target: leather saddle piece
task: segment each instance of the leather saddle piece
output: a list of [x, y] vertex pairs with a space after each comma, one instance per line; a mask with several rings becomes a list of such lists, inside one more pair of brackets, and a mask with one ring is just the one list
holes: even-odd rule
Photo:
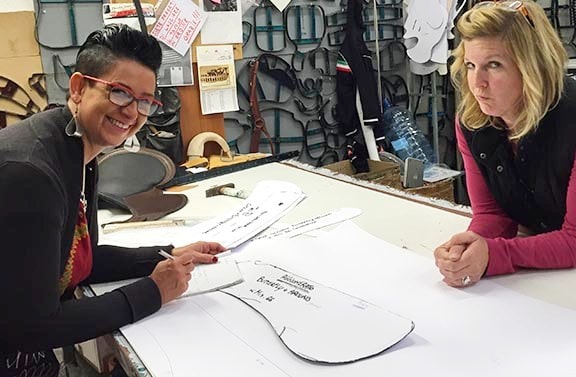
[[158, 187], [171, 180], [175, 174], [175, 165], [169, 157], [162, 153], [151, 149], [143, 148], [136, 152], [128, 151], [122, 148], [115, 150], [100, 157], [98, 161], [99, 169], [98, 196], [102, 207], [123, 209], [132, 212], [132, 217], [124, 222], [147, 221], [157, 220], [184, 207], [187, 202], [187, 197], [182, 194], [165, 194]]

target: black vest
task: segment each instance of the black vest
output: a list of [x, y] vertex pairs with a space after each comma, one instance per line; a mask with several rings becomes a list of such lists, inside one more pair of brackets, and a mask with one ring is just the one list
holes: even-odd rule
[[463, 132], [470, 150], [492, 194], [497, 202], [510, 218], [537, 233], [542, 233], [560, 229], [566, 213], [566, 195], [571, 172], [575, 160], [576, 144], [576, 81], [567, 78], [563, 96], [558, 105], [547, 113], [536, 130], [519, 141], [516, 156], [508, 140], [506, 131], [487, 126], [473, 132], [462, 127]]

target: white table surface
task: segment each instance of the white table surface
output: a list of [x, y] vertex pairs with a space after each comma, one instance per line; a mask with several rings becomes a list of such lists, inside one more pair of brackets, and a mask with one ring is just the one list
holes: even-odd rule
[[[188, 204], [181, 210], [169, 216], [169, 218], [204, 217], [218, 216], [236, 206], [242, 199], [224, 196], [205, 197], [206, 190], [216, 185], [232, 183], [239, 189], [250, 190], [260, 181], [274, 179], [292, 182], [298, 185], [308, 197], [279, 222], [290, 224], [342, 207], [358, 207], [364, 212], [352, 221], [371, 234], [400, 247], [406, 248], [426, 257], [433, 264], [432, 252], [436, 246], [445, 241], [453, 234], [465, 230], [470, 220], [465, 210], [461, 214], [455, 213], [460, 209], [456, 206], [449, 210], [427, 205], [366, 188], [282, 163], [273, 163], [191, 184], [190, 189], [183, 191], [189, 198]], [[489, 278], [490, 281], [536, 299], [571, 309], [576, 309], [576, 296], [571, 288], [576, 286], [576, 270], [558, 270], [554, 271], [527, 271], [507, 276]], [[100, 223], [120, 217], [109, 211], [100, 211]]]

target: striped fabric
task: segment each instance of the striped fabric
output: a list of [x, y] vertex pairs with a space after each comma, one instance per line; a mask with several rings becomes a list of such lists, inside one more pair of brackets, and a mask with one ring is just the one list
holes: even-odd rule
[[344, 57], [340, 54], [339, 53], [336, 65], [336, 70], [338, 71], [347, 73], [351, 73], [352, 71], [348, 63]]

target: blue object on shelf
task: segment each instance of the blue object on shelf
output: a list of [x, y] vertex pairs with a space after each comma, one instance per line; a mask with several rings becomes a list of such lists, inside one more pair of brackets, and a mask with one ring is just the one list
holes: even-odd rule
[[391, 104], [388, 99], [384, 99], [384, 110], [383, 119], [386, 131], [385, 135], [391, 146], [392, 152], [404, 161], [409, 157], [415, 158], [423, 161], [426, 167], [437, 163], [434, 151], [429, 142], [420, 129], [411, 114], [405, 109]]

